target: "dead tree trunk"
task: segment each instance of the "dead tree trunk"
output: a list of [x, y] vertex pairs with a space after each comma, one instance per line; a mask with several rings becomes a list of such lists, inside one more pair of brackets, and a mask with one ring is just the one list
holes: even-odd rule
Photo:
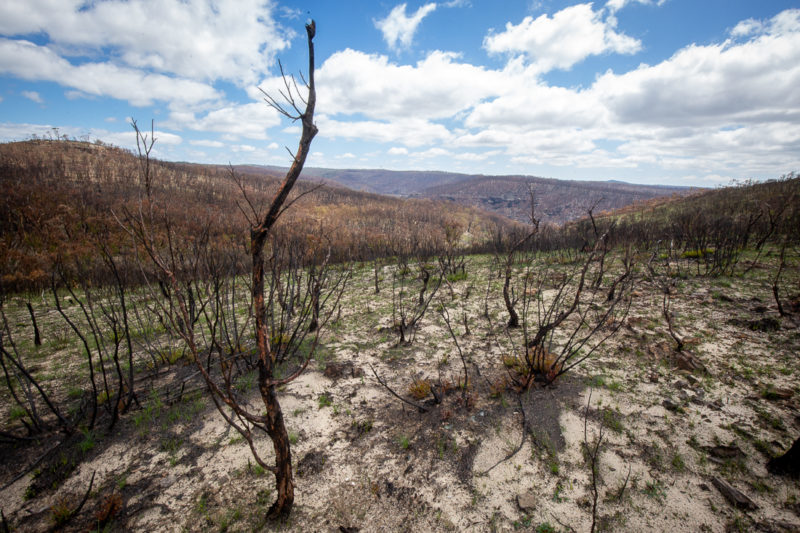
[[318, 130], [313, 121], [316, 99], [314, 76], [314, 54], [313, 39], [315, 35], [315, 22], [306, 25], [309, 53], [308, 94], [305, 110], [301, 112], [291, 97], [291, 92], [286, 92], [293, 110], [289, 111], [267, 94], [267, 101], [275, 109], [286, 117], [302, 121], [302, 135], [292, 164], [262, 221], [251, 229], [251, 254], [253, 263], [252, 286], [258, 353], [259, 387], [267, 413], [267, 432], [272, 440], [276, 455], [275, 475], [276, 479], [277, 499], [266, 514], [270, 518], [287, 516], [291, 510], [294, 498], [290, 445], [279, 402], [276, 395], [274, 377], [274, 355], [271, 351], [268, 325], [266, 319], [264, 276], [264, 247], [271, 229], [277, 220], [292, 188], [300, 175], [312, 141]]
[[796, 478], [800, 477], [800, 438], [798, 438], [787, 452], [781, 456], [771, 459], [767, 464], [767, 469], [774, 474], [785, 475]]
[[509, 315], [509, 319], [507, 325], [508, 328], [515, 328], [519, 327], [519, 316], [515, 309], [515, 300], [511, 293], [510, 286], [511, 278], [513, 271], [514, 257], [517, 251], [530, 239], [538, 232], [539, 226], [539, 220], [535, 218], [535, 196], [532, 188], [529, 188], [530, 206], [530, 218], [532, 226], [531, 230], [521, 238], [512, 243], [511, 247], [506, 257], [505, 268], [505, 275], [503, 289], [503, 296], [505, 305]]
[[41, 346], [42, 342], [41, 341], [40, 333], [34, 312], [33, 308], [30, 301], [26, 301], [26, 305], [31, 318], [32, 324], [34, 331], [34, 346]]

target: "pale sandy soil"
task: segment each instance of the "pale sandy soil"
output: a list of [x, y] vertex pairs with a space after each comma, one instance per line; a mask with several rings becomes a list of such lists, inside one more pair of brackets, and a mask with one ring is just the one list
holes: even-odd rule
[[[640, 280], [631, 310], [619, 332], [586, 363], [548, 389], [538, 389], [520, 400], [511, 389], [492, 397], [485, 382], [503, 375], [502, 356], [512, 349], [500, 333], [504, 317], [499, 280], [494, 280], [490, 300], [493, 328], [481, 317], [489, 260], [473, 258], [467, 278], [441, 290], [411, 345], [397, 346], [391, 331], [391, 285], [388, 267], [379, 296], [372, 291], [370, 270], [357, 274], [343, 303], [342, 320], [325, 333], [323, 344], [329, 361], [348, 361], [365, 372], [361, 377], [324, 378], [320, 361], [280, 393], [291, 440], [296, 477], [295, 507], [287, 522], [265, 524], [262, 517], [272, 500], [273, 479], [256, 468], [246, 445], [202, 396], [151, 409], [154, 415], [145, 421], [135, 412], [125, 415], [116, 434], [101, 438], [64, 483], [31, 499], [24, 498], [32, 477], [27, 475], [0, 493], [0, 505], [11, 525], [21, 531], [44, 530], [51, 526], [52, 507], [60, 501], [77, 502], [95, 473], [94, 489], [82, 514], [68, 527], [88, 530], [105, 497], [119, 493], [123, 505], [109, 531], [348, 531], [516, 531], [589, 531], [592, 520], [592, 483], [583, 448], [593, 445], [602, 427], [603, 440], [598, 459], [598, 531], [800, 531], [800, 482], [768, 474], [765, 465], [769, 455], [785, 451], [800, 434], [798, 403], [800, 329], [786, 318], [777, 331], [753, 331], [741, 322], [777, 314], [768, 284], [760, 273], [743, 278], [691, 278], [680, 281], [673, 297], [678, 332], [692, 341], [689, 349], [709, 371], [691, 374], [676, 368], [656, 286]], [[406, 394], [414, 378], [459, 380], [462, 361], [435, 308], [441, 300], [457, 316], [466, 311], [472, 335], [465, 336], [462, 323], [456, 327], [461, 350], [479, 367], [468, 408], [457, 390], [426, 414], [394, 399], [373, 377], [369, 364], [400, 393]], [[711, 482], [714, 476], [725, 479], [756, 502], [757, 510], [735, 510]], [[534, 423], [519, 452], [502, 462], [523, 438], [523, 411]], [[763, 393], [770, 387], [792, 391], [789, 399], [768, 400]], [[733, 457], [717, 457], [719, 446], [736, 446]], [[260, 436], [260, 449], [269, 457], [270, 441]], [[320, 405], [323, 393], [331, 399], [331, 405]]]

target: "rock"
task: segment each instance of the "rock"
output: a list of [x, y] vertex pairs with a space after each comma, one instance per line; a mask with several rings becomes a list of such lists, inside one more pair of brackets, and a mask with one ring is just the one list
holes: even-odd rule
[[705, 372], [706, 370], [704, 365], [692, 354], [686, 351], [677, 352], [674, 357], [676, 365], [679, 369], [691, 372], [700, 371]]
[[715, 458], [728, 460], [729, 459], [741, 459], [745, 458], [744, 452], [735, 445], [731, 446], [718, 445], [718, 446], [704, 448], [709, 454], [711, 456]]
[[670, 411], [677, 412], [679, 408], [678, 404], [677, 404], [671, 400], [667, 399], [662, 402], [663, 407], [668, 410]]
[[522, 511], [527, 512], [531, 512], [535, 509], [538, 498], [533, 492], [529, 491], [525, 493], [518, 495], [517, 500], [518, 505]]
[[787, 388], [775, 388], [768, 386], [762, 394], [763, 398], [770, 400], [787, 400], [791, 398], [794, 394], [794, 390]]
[[298, 477], [302, 477], [316, 474], [320, 472], [327, 460], [327, 456], [321, 451], [312, 451], [305, 454], [302, 459], [298, 462], [296, 470]]
[[354, 363], [347, 361], [349, 362], [327, 362], [323, 375], [331, 379], [337, 379], [345, 377], [360, 377], [364, 375], [363, 369], [352, 364]]
[[654, 373], [651, 373], [649, 377], [649, 381], [652, 383], [658, 383], [659, 381], [659, 377], [657, 373], [653, 372]]
[[711, 481], [714, 485], [731, 504], [737, 509], [752, 510], [758, 509], [758, 507], [753, 500], [721, 478], [713, 477]]
[[759, 529], [764, 531], [787, 532], [795, 533], [800, 531], [800, 524], [784, 520], [773, 519], [758, 524]]

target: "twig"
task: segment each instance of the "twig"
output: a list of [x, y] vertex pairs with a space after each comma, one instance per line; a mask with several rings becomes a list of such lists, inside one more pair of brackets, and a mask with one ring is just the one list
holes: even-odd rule
[[388, 385], [377, 373], [373, 366], [370, 364], [369, 366], [379, 383], [383, 386], [394, 396], [405, 403], [412, 406], [416, 408], [421, 412], [428, 412], [429, 408], [411, 401], [403, 397], [397, 393], [391, 388]]
[[528, 421], [521, 398], [521, 395], [517, 395], [520, 409], [523, 416], [522, 433], [522, 437], [520, 443], [515, 450], [511, 452], [505, 457], [501, 459], [485, 471], [479, 475], [486, 475], [492, 470], [500, 464], [512, 458], [522, 449], [528, 434]]

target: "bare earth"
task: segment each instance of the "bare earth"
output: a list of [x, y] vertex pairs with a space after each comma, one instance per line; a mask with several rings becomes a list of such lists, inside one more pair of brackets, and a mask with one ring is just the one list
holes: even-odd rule
[[[21, 532], [50, 529], [54, 505], [78, 503], [95, 473], [93, 490], [82, 513], [66, 529], [84, 530], [97, 528], [96, 514], [114, 493], [123, 504], [107, 529], [117, 531], [516, 531], [589, 531], [592, 523], [592, 483], [583, 448], [603, 433], [598, 464], [598, 531], [800, 531], [800, 481], [770, 475], [764, 465], [770, 456], [784, 452], [799, 435], [800, 328], [785, 317], [774, 331], [751, 329], [752, 321], [778, 316], [766, 277], [756, 269], [744, 278], [690, 278], [680, 281], [673, 298], [677, 330], [690, 341], [688, 349], [708, 371], [691, 373], [677, 369], [672, 343], [661, 315], [661, 296], [654, 285], [640, 280], [630, 313], [617, 334], [583, 365], [546, 389], [538, 388], [521, 397], [511, 389], [492, 395], [488, 385], [505, 374], [501, 357], [513, 349], [501, 333], [505, 314], [499, 293], [502, 280], [494, 278], [489, 302], [492, 324], [481, 316], [490, 259], [472, 257], [467, 279], [442, 287], [411, 344], [399, 346], [391, 330], [391, 273], [386, 266], [381, 294], [373, 294], [370, 269], [358, 272], [342, 304], [341, 318], [326, 331], [318, 361], [280, 394], [291, 439], [296, 482], [295, 507], [286, 523], [265, 523], [263, 517], [272, 500], [273, 478], [256, 467], [245, 443], [201, 393], [188, 392], [172, 405], [140, 393], [143, 408], [127, 414], [111, 436], [99, 437], [64, 483], [25, 499], [34, 476], [27, 474], [0, 492], [0, 505], [10, 524]], [[471, 391], [465, 402], [456, 386], [442, 403], [424, 414], [394, 398], [374, 378], [370, 365], [398, 392], [407, 396], [414, 378], [458, 382], [463, 369], [454, 344], [434, 307], [441, 301], [456, 317], [466, 311], [471, 332], [467, 337], [460, 319], [456, 331], [461, 348], [474, 364], [470, 369]], [[714, 477], [724, 479], [755, 502], [752, 510], [734, 508], [713, 483]], [[326, 378], [322, 372], [330, 361], [353, 363], [340, 378]], [[4, 457], [3, 484], [28, 463]], [[164, 388], [181, 368], [180, 362], [162, 378]], [[258, 441], [267, 458], [271, 444], [265, 435]], [[523, 436], [524, 418], [532, 431]], [[506, 460], [524, 439], [520, 451]]]

